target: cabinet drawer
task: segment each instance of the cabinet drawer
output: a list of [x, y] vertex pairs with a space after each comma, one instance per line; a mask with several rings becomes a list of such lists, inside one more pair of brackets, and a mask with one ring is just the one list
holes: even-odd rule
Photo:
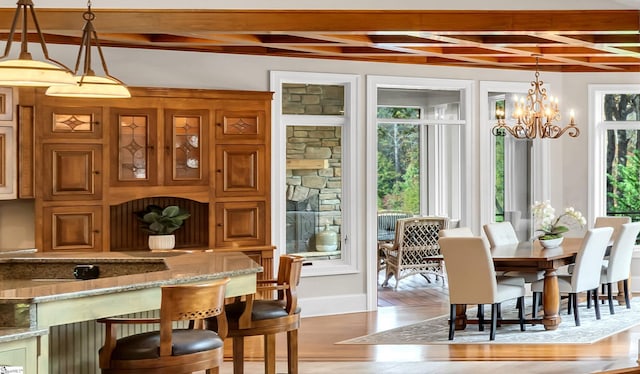
[[266, 113], [261, 110], [218, 110], [216, 113], [216, 132], [215, 137], [217, 143], [238, 144], [261, 143], [265, 142], [266, 126], [265, 122], [266, 118]]

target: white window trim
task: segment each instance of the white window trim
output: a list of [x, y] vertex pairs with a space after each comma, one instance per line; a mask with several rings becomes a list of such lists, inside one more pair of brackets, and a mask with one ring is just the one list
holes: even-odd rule
[[[467, 125], [462, 133], [464, 148], [463, 159], [465, 186], [473, 185], [472, 178], [474, 174], [471, 158], [475, 153], [475, 148], [472, 137], [473, 119], [473, 108], [474, 83], [470, 80], [442, 79], [409, 77], [367, 75], [366, 92], [367, 127], [366, 136], [366, 187], [365, 215], [366, 233], [365, 248], [377, 248], [377, 125], [378, 88], [393, 88], [435, 90], [464, 90], [461, 100], [460, 106], [464, 111], [461, 115]], [[377, 310], [377, 269], [378, 263], [373, 251], [369, 250], [366, 258], [367, 278], [367, 310]], [[472, 211], [471, 196], [471, 188], [465, 188], [462, 194], [463, 198], [461, 202], [462, 224], [467, 225], [475, 221]], [[449, 121], [436, 121], [443, 124]]]
[[588, 206], [588, 220], [590, 227], [595, 220], [595, 217], [606, 215], [606, 199], [605, 195], [606, 191], [605, 162], [603, 156], [607, 129], [614, 129], [623, 123], [613, 123], [600, 120], [603, 116], [603, 112], [602, 104], [605, 94], [623, 94], [640, 92], [640, 85], [636, 84], [588, 84], [589, 116], [588, 120], [589, 130], [588, 132], [589, 142], [588, 163], [594, 167], [589, 168], [589, 172], [588, 195], [590, 203]]
[[[361, 191], [361, 184], [356, 178], [355, 165], [360, 163], [356, 146], [356, 131], [358, 120], [358, 99], [359, 79], [358, 75], [282, 71], [270, 71], [270, 86], [275, 95], [272, 104], [272, 143], [271, 166], [271, 207], [272, 239], [278, 257], [286, 252], [286, 200], [284, 191], [286, 187], [286, 124], [311, 124], [321, 122], [325, 125], [344, 125], [343, 132], [342, 155], [342, 211], [341, 258], [337, 260], [325, 260], [313, 261], [313, 266], [303, 266], [301, 277], [346, 274], [359, 272], [358, 248], [362, 248], [358, 225], [353, 218], [357, 208], [356, 191]], [[281, 111], [282, 105], [281, 89], [283, 83], [334, 85], [345, 85], [344, 116], [307, 116], [283, 115]]]

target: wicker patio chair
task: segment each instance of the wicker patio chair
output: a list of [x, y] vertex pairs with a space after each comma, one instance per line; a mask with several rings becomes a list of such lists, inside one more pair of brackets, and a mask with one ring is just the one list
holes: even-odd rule
[[396, 280], [394, 287], [397, 291], [399, 280], [419, 273], [429, 281], [428, 275], [433, 274], [437, 277], [442, 277], [444, 283], [442, 260], [438, 239], [439, 230], [448, 229], [449, 221], [448, 217], [414, 217], [397, 220], [396, 235], [394, 243], [383, 245], [386, 261], [386, 276], [382, 286], [387, 286], [390, 278], [394, 276]]

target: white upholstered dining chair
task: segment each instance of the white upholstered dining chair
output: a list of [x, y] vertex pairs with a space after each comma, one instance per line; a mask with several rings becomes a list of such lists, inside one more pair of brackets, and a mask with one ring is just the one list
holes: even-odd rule
[[620, 233], [622, 225], [631, 222], [631, 218], [627, 216], [601, 216], [596, 218], [594, 224], [594, 228], [607, 227], [613, 227], [613, 233], [610, 240], [610, 244], [614, 244]]
[[[449, 287], [450, 312], [449, 331], [449, 340], [453, 340], [455, 328], [456, 310], [456, 305], [481, 304], [491, 304], [490, 340], [494, 340], [497, 326], [497, 319], [500, 303], [513, 299], [518, 299], [520, 330], [525, 331], [523, 306], [525, 292], [524, 279], [520, 278], [518, 284], [512, 282], [517, 278], [512, 278], [510, 283], [499, 283], [496, 278], [494, 266], [490, 250], [481, 237], [442, 237], [439, 242], [445, 264]], [[481, 327], [484, 323], [483, 316], [479, 316], [478, 322]]]
[[[573, 273], [569, 275], [561, 275], [557, 277], [559, 294], [569, 294], [569, 301], [573, 306], [573, 313], [576, 326], [580, 326], [577, 295], [582, 292], [587, 292], [587, 300], [590, 300], [592, 292], [595, 303], [595, 311], [596, 319], [600, 319], [600, 313], [598, 299], [598, 290], [600, 286], [600, 280], [603, 258], [606, 249], [613, 231], [611, 227], [589, 229], [584, 238], [580, 249], [577, 253]], [[544, 281], [541, 280], [531, 283], [531, 291], [541, 296], [543, 291]]]
[[640, 222], [634, 222], [632, 223], [625, 223], [621, 225], [617, 238], [614, 243], [609, 256], [608, 261], [603, 262], [601, 277], [600, 281], [603, 286], [603, 293], [606, 285], [606, 291], [610, 314], [615, 314], [613, 305], [612, 288], [612, 283], [622, 282], [626, 308], [630, 308], [630, 300], [628, 286], [628, 280], [630, 276], [631, 264], [634, 248], [637, 237], [640, 232]]

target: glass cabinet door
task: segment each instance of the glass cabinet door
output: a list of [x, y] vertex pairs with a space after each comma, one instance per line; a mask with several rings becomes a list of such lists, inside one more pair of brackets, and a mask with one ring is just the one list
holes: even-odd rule
[[117, 147], [117, 158], [116, 171], [112, 173], [112, 185], [126, 185], [130, 183], [149, 185], [156, 184], [156, 175], [155, 168], [156, 162], [155, 109], [112, 109], [112, 122], [117, 125], [116, 141]]
[[207, 111], [193, 110], [188, 111], [167, 111], [165, 122], [169, 126], [166, 136], [168, 145], [165, 156], [170, 158], [171, 162], [167, 161], [165, 165], [170, 166], [172, 170], [166, 170], [166, 184], [179, 184], [180, 181], [186, 181], [191, 184], [195, 181], [207, 182], [207, 151], [208, 143], [207, 139], [208, 133], [207, 129], [208, 119]]

